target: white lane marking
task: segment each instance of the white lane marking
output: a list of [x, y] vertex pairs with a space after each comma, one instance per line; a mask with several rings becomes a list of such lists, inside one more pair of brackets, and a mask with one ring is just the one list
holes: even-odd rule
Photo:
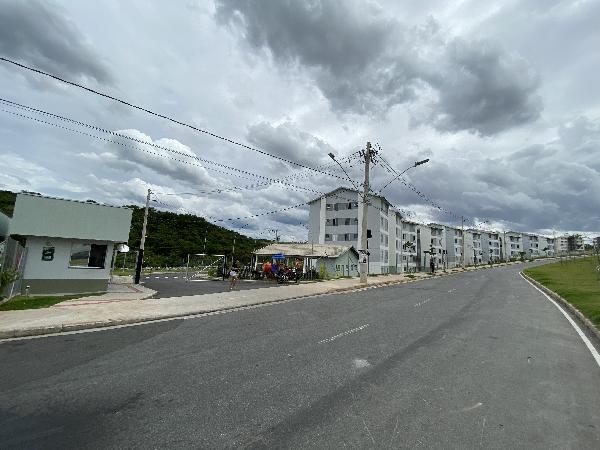
[[421, 302], [415, 304], [414, 307], [418, 307], [427, 303], [432, 299], [428, 298], [427, 299]]
[[587, 347], [591, 353], [600, 368], [600, 355], [588, 338], [583, 332], [577, 324], [565, 310], [554, 300], [544, 292], [524, 277], [522, 273], [520, 273], [521, 277], [537, 290], [541, 293], [557, 307], [566, 318], [576, 331]]
[[155, 279], [159, 279], [161, 277], [154, 277]]
[[164, 279], [168, 279], [170, 277], [166, 276], [165, 275]]
[[363, 359], [354, 359], [353, 362], [355, 368], [363, 368], [368, 367], [371, 365], [367, 360]]
[[324, 339], [318, 342], [318, 344], [326, 343], [331, 342], [336, 339], [362, 330], [368, 327], [370, 325], [368, 324], [361, 325], [362, 326], [348, 330], [342, 333], [336, 335], [329, 338]]
[[173, 279], [177, 279], [180, 277], [176, 276], [174, 277], [173, 278]]
[[452, 293], [452, 292], [456, 291], [456, 289], [452, 289], [447, 291], [448, 293]]
[[464, 408], [460, 411], [463, 412], [467, 412], [473, 410], [482, 406], [483, 404], [480, 402], [478, 402], [478, 403], [470, 407]]

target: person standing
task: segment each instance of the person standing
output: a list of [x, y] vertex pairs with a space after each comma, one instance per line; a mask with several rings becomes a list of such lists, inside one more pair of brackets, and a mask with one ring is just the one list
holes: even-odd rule
[[297, 258], [295, 262], [295, 282], [298, 283], [303, 271], [303, 263], [302, 259]]
[[230, 285], [229, 289], [230, 291], [234, 289], [238, 278], [239, 264], [240, 263], [236, 261], [232, 266], [232, 267], [229, 273], [230, 281]]
[[431, 273], [434, 274], [435, 272], [435, 259], [432, 255], [430, 259], [430, 263]]

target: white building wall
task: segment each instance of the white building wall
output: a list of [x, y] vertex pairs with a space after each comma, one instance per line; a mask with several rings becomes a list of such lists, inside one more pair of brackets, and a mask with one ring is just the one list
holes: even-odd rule
[[[42, 237], [33, 237], [29, 236], [26, 243], [27, 255], [22, 279], [43, 279], [48, 280], [57, 279], [80, 280], [108, 280], [110, 276], [110, 270], [113, 254], [113, 243], [104, 241], [97, 241]], [[94, 244], [107, 245], [107, 252], [106, 254], [104, 268], [73, 268], [69, 267], [69, 263], [71, 255], [72, 243]], [[44, 247], [55, 247], [53, 261], [42, 261], [42, 251]]]

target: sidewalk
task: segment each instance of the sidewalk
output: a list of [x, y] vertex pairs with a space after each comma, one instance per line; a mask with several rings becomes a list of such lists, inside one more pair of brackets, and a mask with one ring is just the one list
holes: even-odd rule
[[[425, 273], [415, 273], [414, 278], [404, 275], [382, 275], [368, 278], [368, 285], [361, 285], [359, 278], [354, 278], [286, 285], [276, 289], [264, 288], [179, 297], [153, 299], [145, 298], [154, 294], [151, 289], [135, 286], [141, 292], [132, 292], [127, 283], [106, 294], [63, 302], [48, 308], [28, 310], [0, 312], [0, 339], [50, 334], [62, 332], [129, 324], [172, 318], [276, 302], [291, 299], [393, 284], [413, 282], [432, 277]], [[445, 273], [436, 273], [436, 277], [450, 275], [464, 270], [452, 269]], [[466, 271], [484, 269], [480, 266], [465, 269]]]

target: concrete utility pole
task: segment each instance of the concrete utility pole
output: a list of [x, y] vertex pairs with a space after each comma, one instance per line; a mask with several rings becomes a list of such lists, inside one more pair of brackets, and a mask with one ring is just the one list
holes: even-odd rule
[[465, 243], [464, 224], [464, 216], [461, 216], [461, 224], [462, 244], [461, 265], [463, 269], [465, 266]]
[[360, 152], [364, 155], [365, 164], [364, 177], [362, 205], [362, 213], [361, 246], [362, 254], [360, 262], [360, 283], [367, 284], [368, 260], [367, 250], [368, 246], [367, 236], [368, 220], [368, 209], [369, 187], [369, 173], [370, 165], [373, 155], [372, 147], [370, 142], [367, 142], [365, 151]]
[[233, 240], [232, 253], [232, 265], [231, 267], [235, 266], [234, 265], [234, 261], [235, 247], [236, 240], [234, 236]]
[[139, 284], [140, 280], [142, 266], [144, 253], [145, 241], [146, 236], [147, 222], [149, 207], [151, 193], [152, 193], [150, 189], [148, 189], [145, 206], [144, 217], [143, 222], [141, 239], [140, 243], [140, 247], [137, 258], [136, 265], [134, 281], [135, 284]]

